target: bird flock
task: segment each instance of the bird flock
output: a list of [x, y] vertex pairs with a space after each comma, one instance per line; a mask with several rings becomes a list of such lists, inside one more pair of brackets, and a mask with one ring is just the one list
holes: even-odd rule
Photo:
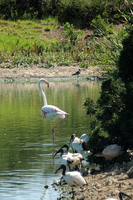
[[[59, 153], [61, 164], [61, 166], [57, 169], [55, 173], [57, 173], [61, 168], [62, 170], [62, 174], [63, 178], [66, 182], [68, 185], [72, 186], [73, 198], [74, 200], [74, 195], [73, 186], [82, 186], [87, 185], [87, 183], [83, 177], [80, 172], [79, 172], [84, 162], [85, 162], [89, 165], [88, 161], [87, 163], [87, 158], [90, 153], [88, 149], [87, 142], [89, 139], [89, 134], [84, 134], [79, 138], [74, 134], [72, 134], [70, 140], [70, 146], [73, 151], [73, 153], [72, 153], [68, 150], [70, 149], [68, 144], [63, 145], [54, 155], [53, 157], [57, 156]], [[43, 78], [41, 78], [38, 83], [38, 87], [42, 95], [44, 103], [44, 105], [41, 109], [41, 113], [43, 117], [44, 118], [51, 119], [53, 124], [52, 132], [53, 136], [53, 146], [54, 144], [54, 140], [55, 134], [54, 129], [69, 116], [69, 114], [55, 106], [51, 105], [48, 105], [47, 102], [46, 96], [40, 85], [41, 83], [45, 83], [49, 88], [49, 82]], [[119, 145], [115, 144], [112, 144], [105, 147], [104, 147], [102, 151], [94, 155], [98, 157], [103, 157], [107, 160], [110, 160], [117, 156], [121, 155], [123, 153], [122, 149]], [[54, 126], [54, 122], [55, 118], [61, 118], [60, 122]], [[120, 192], [119, 199], [123, 200], [123, 196]], [[72, 75], [79, 75], [80, 73], [80, 68], [79, 71]], [[69, 170], [68, 172], [67, 167], [67, 165]]]

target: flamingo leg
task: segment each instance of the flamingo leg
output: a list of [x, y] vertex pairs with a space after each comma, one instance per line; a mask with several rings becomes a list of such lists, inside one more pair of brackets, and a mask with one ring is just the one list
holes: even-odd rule
[[70, 115], [68, 114], [66, 114], [66, 117], [62, 119], [59, 123], [54, 126], [54, 122], [53, 124], [52, 135], [54, 132], [54, 128], [56, 127]]
[[53, 127], [52, 131], [53, 139], [53, 146], [54, 144], [54, 136], [55, 138], [54, 129], [54, 120], [53, 122]]

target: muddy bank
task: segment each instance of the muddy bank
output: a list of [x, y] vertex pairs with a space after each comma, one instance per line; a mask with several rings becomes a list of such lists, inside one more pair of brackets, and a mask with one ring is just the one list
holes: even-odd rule
[[[81, 188], [76, 187], [75, 189], [74, 187], [75, 193], [75, 200], [105, 200], [105, 199], [110, 197], [111, 198], [119, 199], [118, 194], [119, 196], [119, 192], [123, 192], [127, 194], [133, 198], [133, 178], [130, 178], [127, 173], [129, 169], [133, 166], [133, 160], [129, 161], [131, 162], [120, 164], [115, 164], [115, 166], [110, 169], [106, 169], [105, 172], [98, 172], [98, 171], [93, 174], [88, 174], [88, 175], [84, 177], [88, 184], [88, 185]], [[55, 189], [56, 190], [62, 191], [62, 192], [59, 199], [72, 199], [72, 188], [70, 187], [62, 181], [58, 182], [55, 179], [55, 181], [52, 185]]]
[[[10, 68], [6, 68], [6, 64], [4, 68], [0, 68], [0, 81], [12, 81], [27, 80], [27, 81], [31, 80], [35, 80], [39, 78], [47, 78], [70, 79], [75, 79], [79, 78], [79, 80], [90, 78], [93, 80], [95, 80], [95, 78], [100, 78], [104, 76], [105, 72], [104, 72], [98, 67], [90, 67], [86, 69], [84, 67], [83, 69], [78, 66], [59, 66], [48, 68], [50, 69], [42, 68], [40, 65], [26, 68], [21, 67], [9, 69]], [[72, 74], [76, 72], [80, 68], [81, 70], [81, 72], [79, 76], [72, 76]]]

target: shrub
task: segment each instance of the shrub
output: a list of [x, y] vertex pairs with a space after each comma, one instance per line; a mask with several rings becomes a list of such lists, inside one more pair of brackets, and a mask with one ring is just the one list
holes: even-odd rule
[[87, 109], [87, 114], [95, 114], [95, 120], [93, 121], [91, 126], [92, 130], [92, 134], [88, 142], [89, 147], [92, 151], [92, 155], [89, 159], [90, 161], [101, 162], [99, 159], [93, 158], [96, 150], [103, 145], [113, 144], [115, 143], [121, 146], [125, 152], [121, 161], [125, 160], [126, 161], [130, 158], [127, 151], [128, 149], [133, 150], [133, 106], [132, 102], [133, 96], [133, 68], [132, 70], [133, 62], [133, 28], [129, 28], [129, 33], [127, 37], [123, 41], [123, 48], [120, 53], [118, 65], [118, 72], [117, 76], [110, 77], [102, 83], [100, 96], [96, 103], [90, 100], [86, 99], [84, 104]]

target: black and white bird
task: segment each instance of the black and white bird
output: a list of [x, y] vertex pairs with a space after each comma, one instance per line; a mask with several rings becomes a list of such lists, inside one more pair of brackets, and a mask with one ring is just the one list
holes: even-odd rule
[[[124, 200], [125, 198], [124, 197], [128, 197], [129, 200], [130, 199], [132, 198], [128, 195], [122, 192], [119, 192], [119, 198], [120, 200]], [[105, 200], [116, 200], [118, 199], [112, 198], [108, 198]], [[127, 198], [126, 198], [126, 199], [127, 199]]]
[[118, 156], [122, 154], [123, 152], [121, 146], [120, 146], [116, 144], [112, 144], [107, 146], [102, 150], [102, 152], [95, 154], [95, 156], [100, 157], [104, 157], [106, 161], [107, 160], [112, 160], [113, 158]]
[[90, 135], [88, 134], [84, 134], [86, 133], [82, 134], [80, 137], [80, 140], [84, 140], [86, 143], [88, 140]]
[[83, 177], [80, 172], [74, 171], [70, 172], [66, 172], [66, 167], [65, 165], [61, 165], [56, 171], [55, 173], [61, 169], [63, 169], [62, 174], [63, 178], [68, 185], [72, 187], [73, 197], [74, 200], [74, 195], [73, 186], [77, 186], [81, 187], [82, 186], [87, 185], [87, 183]]
[[88, 155], [89, 157], [90, 151], [89, 152], [88, 147], [87, 142], [82, 139], [81, 139], [75, 136], [77, 135], [73, 134], [72, 135], [70, 141], [70, 145], [74, 153], [75, 151], [75, 149], [78, 153], [82, 154], [82, 155], [84, 159], [83, 163], [85, 160], [87, 160]]
[[75, 157], [69, 154], [64, 154], [64, 150], [61, 148], [55, 153], [54, 157], [59, 153], [60, 153], [60, 157], [61, 163], [67, 166], [68, 165], [70, 171], [74, 169], [76, 167], [78, 170], [80, 168], [83, 158], [81, 158], [77, 156], [75, 156]]
[[87, 151], [88, 150], [87, 143], [83, 140], [75, 136], [77, 135], [73, 134], [72, 133], [70, 141], [70, 145], [73, 150], [74, 153], [76, 149], [77, 151], [77, 152], [81, 153], [83, 151]]
[[59, 152], [60, 154], [60, 159], [62, 164], [67, 165], [69, 166], [73, 161], [69, 156], [65, 155], [64, 154], [64, 150], [63, 149], [59, 149], [54, 155], [54, 158]]
[[79, 170], [81, 167], [82, 162], [84, 159], [82, 155], [83, 154], [78, 153], [75, 149], [75, 152], [73, 153], [69, 152], [69, 148], [68, 144], [66, 144], [62, 146], [61, 149], [66, 148], [66, 153], [63, 155], [66, 155], [72, 159], [73, 160], [74, 158], [76, 162], [76, 159], [78, 164], [76, 167], [78, 167]]
[[80, 68], [78, 71], [73, 74], [72, 75], [72, 76], [77, 75], [77, 77], [80, 73]]

